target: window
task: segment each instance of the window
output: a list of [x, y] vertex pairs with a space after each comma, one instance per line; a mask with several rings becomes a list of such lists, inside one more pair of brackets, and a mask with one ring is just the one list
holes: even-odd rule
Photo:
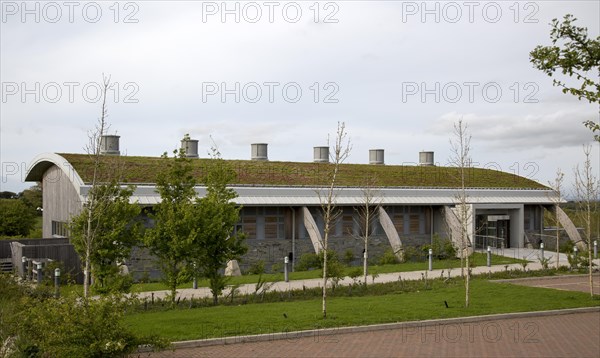
[[279, 224], [278, 217], [274, 216], [268, 216], [266, 217], [265, 218], [265, 222], [264, 237], [267, 239], [275, 239], [280, 238], [279, 233]]
[[239, 222], [235, 229], [243, 231], [248, 239], [285, 239], [285, 230], [283, 210], [282, 208], [272, 207], [265, 208], [257, 207], [242, 208], [240, 224]]
[[524, 229], [532, 231], [535, 230], [540, 230], [541, 226], [541, 208], [537, 206], [524, 206]]
[[404, 233], [404, 215], [402, 214], [395, 214], [392, 216], [392, 220], [395, 228], [398, 233], [398, 234], [403, 235]]
[[[378, 218], [378, 214], [374, 212], [371, 212], [369, 222], [369, 235], [375, 236], [383, 234], [383, 230], [380, 223]], [[358, 232], [361, 236], [365, 236], [365, 218], [361, 215], [357, 213], [357, 219], [360, 222], [355, 223], [355, 227], [357, 227]]]
[[55, 237], [68, 237], [68, 227], [67, 223], [58, 221], [52, 221], [52, 236]]
[[331, 232], [332, 236], [339, 237], [347, 236], [356, 234], [355, 226], [354, 213], [354, 209], [350, 207], [345, 207], [340, 209], [339, 214], [337, 221], [333, 226]]
[[242, 231], [246, 234], [248, 239], [255, 239], [256, 237], [256, 217], [248, 217], [244, 216], [242, 219]]
[[399, 235], [415, 235], [430, 234], [431, 213], [429, 208], [420, 206], [395, 206], [386, 208], [386, 209]]
[[417, 214], [411, 214], [409, 218], [410, 218], [410, 231], [409, 229], [410, 234], [417, 234], [421, 233], [420, 227], [421, 219], [421, 215]]

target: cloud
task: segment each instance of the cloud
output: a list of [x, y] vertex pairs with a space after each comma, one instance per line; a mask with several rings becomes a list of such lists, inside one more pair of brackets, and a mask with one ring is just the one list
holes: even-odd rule
[[453, 131], [453, 124], [461, 118], [468, 126], [474, 141], [492, 149], [500, 149], [510, 151], [517, 151], [525, 149], [552, 149], [579, 146], [590, 141], [592, 137], [591, 132], [581, 123], [587, 120], [596, 120], [593, 112], [581, 110], [577, 111], [558, 111], [553, 113], [520, 115], [481, 115], [474, 113], [466, 113], [450, 112], [442, 115], [432, 123], [429, 129], [436, 134], [450, 135]]

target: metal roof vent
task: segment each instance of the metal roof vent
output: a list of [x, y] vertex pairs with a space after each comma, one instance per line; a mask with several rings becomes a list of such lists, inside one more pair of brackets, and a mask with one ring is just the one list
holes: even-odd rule
[[383, 165], [384, 163], [384, 150], [382, 149], [372, 149], [370, 150], [369, 151], [369, 164]]
[[186, 157], [189, 158], [198, 158], [198, 140], [191, 139], [188, 137], [183, 137], [185, 138], [181, 140], [181, 147], [184, 151]]
[[312, 160], [316, 163], [328, 163], [329, 161], [329, 147], [325, 146], [315, 146], [314, 149], [314, 160]]
[[100, 139], [100, 155], [120, 155], [119, 144], [119, 140], [120, 136], [116, 135], [102, 135]]
[[253, 143], [255, 144], [251, 144], [251, 159], [257, 161], [267, 161], [268, 159], [268, 152], [267, 148], [268, 144], [266, 143]]
[[422, 166], [435, 166], [434, 161], [434, 152], [432, 151], [421, 151], [419, 154], [419, 165]]

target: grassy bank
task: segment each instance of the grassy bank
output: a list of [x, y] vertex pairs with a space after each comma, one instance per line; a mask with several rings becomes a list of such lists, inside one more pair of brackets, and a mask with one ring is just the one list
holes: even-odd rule
[[[447, 281], [436, 280], [429, 288], [406, 293], [399, 289], [397, 293], [374, 296], [348, 297], [332, 297], [328, 302], [328, 320], [321, 319], [321, 301], [318, 299], [233, 306], [222, 306], [128, 314], [125, 322], [137, 333], [144, 334], [159, 332], [161, 336], [172, 341], [199, 339], [251, 334], [259, 334], [323, 328], [457, 317], [504, 313], [546, 310], [592, 306], [600, 306], [600, 299], [596, 298], [592, 300], [587, 293], [562, 291], [550, 289], [518, 286], [506, 283], [492, 283], [483, 278], [473, 279], [472, 285], [471, 306], [464, 309], [464, 287], [459, 279]], [[448, 303], [448, 309], [444, 302]]]

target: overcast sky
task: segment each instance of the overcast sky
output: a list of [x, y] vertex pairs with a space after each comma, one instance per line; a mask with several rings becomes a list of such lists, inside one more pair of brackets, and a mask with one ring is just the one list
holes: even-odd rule
[[[571, 184], [573, 167], [583, 159], [582, 144], [591, 143], [592, 134], [580, 124], [586, 120], [598, 120], [598, 106], [577, 99], [552, 86], [552, 79], [532, 67], [528, 53], [538, 45], [549, 45], [550, 20], [572, 13], [578, 18], [577, 25], [587, 27], [592, 38], [599, 35], [600, 1], [409, 2], [405, 1], [259, 2], [203, 2], [197, 1], [77, 2], [40, 2], [2, 1], [0, 68], [2, 86], [1, 133], [2, 190], [19, 191], [34, 184], [22, 182], [30, 161], [43, 152], [81, 153], [101, 111], [97, 93], [103, 74], [110, 75], [114, 87], [108, 92], [110, 133], [121, 135], [121, 153], [131, 156], [157, 156], [176, 147], [186, 132], [199, 141], [200, 155], [206, 157], [213, 138], [225, 159], [250, 159], [250, 143], [268, 142], [270, 161], [312, 161], [312, 146], [326, 145], [328, 134], [334, 135], [338, 121], [345, 121], [353, 146], [349, 163], [368, 163], [368, 149], [385, 149], [385, 164], [415, 163], [421, 150], [435, 151], [435, 162], [447, 164], [453, 123], [461, 118], [469, 125], [473, 160], [481, 166], [517, 173], [547, 184], [560, 166]], [[594, 166], [598, 169], [600, 146], [594, 145]]]

